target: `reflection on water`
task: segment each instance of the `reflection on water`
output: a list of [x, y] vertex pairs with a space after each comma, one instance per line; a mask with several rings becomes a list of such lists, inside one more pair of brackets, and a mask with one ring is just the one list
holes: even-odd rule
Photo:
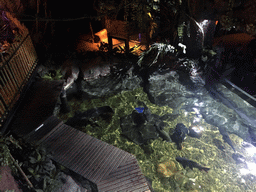
[[249, 174], [256, 176], [256, 147], [249, 143], [245, 142], [242, 143], [244, 153], [242, 154], [245, 154], [248, 158], [250, 160], [245, 160], [245, 162], [243, 163], [245, 163], [244, 167], [240, 168], [240, 174], [243, 175], [251, 175]]
[[[93, 119], [97, 124], [93, 125], [82, 126], [78, 128], [82, 131], [131, 153], [136, 156], [142, 171], [152, 182], [153, 187], [155, 191], [195, 191], [221, 191], [225, 192], [230, 191], [234, 192], [249, 191], [256, 191], [256, 184], [254, 181], [256, 174], [256, 148], [252, 145], [243, 141], [241, 138], [233, 134], [229, 134], [230, 138], [237, 149], [236, 154], [232, 149], [223, 139], [216, 126], [207, 123], [201, 114], [201, 111], [208, 107], [207, 102], [201, 101], [194, 104], [192, 109], [188, 110], [181, 109], [182, 107], [177, 110], [179, 115], [174, 119], [172, 118], [164, 120], [166, 125], [163, 130], [167, 133], [172, 132], [178, 123], [182, 123], [194, 131], [201, 133], [201, 137], [197, 138], [188, 136], [182, 144], [182, 150], [178, 150], [176, 144], [172, 142], [167, 142], [160, 138], [151, 141], [146, 145], [137, 145], [131, 141], [121, 136], [120, 118], [131, 114], [138, 105], [138, 101], [143, 101], [149, 109], [152, 114], [163, 115], [172, 113], [173, 109], [167, 106], [161, 107], [151, 103], [142, 88], [131, 91], [124, 91], [112, 97], [81, 101], [73, 99], [70, 102], [72, 110], [69, 114], [59, 116], [64, 120], [74, 115], [76, 110], [85, 111], [95, 107], [99, 107], [108, 105], [113, 109], [114, 115], [110, 121], [106, 121], [101, 119]], [[174, 159], [177, 157], [184, 157], [197, 163], [202, 166], [211, 168], [208, 173], [195, 168], [193, 170], [188, 167], [184, 169], [181, 164]], [[207, 109], [213, 113], [213, 109]]]

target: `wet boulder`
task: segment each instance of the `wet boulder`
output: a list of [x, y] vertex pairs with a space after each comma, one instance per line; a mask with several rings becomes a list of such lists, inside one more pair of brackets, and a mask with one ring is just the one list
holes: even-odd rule
[[82, 71], [83, 78], [80, 79], [77, 84], [79, 93], [82, 98], [92, 98], [103, 97], [113, 95], [118, 93], [124, 90], [133, 90], [140, 87], [142, 80], [139, 76], [133, 74], [133, 65], [131, 64], [123, 65], [125, 64], [117, 64], [113, 65], [106, 62], [99, 65], [93, 67], [87, 70]]
[[165, 125], [163, 121], [168, 115], [172, 116], [169, 114], [161, 117], [155, 114], [151, 114], [149, 110], [144, 103], [140, 102], [139, 102], [143, 107], [143, 111], [139, 111], [137, 107], [131, 114], [124, 117], [120, 118], [120, 124], [122, 131], [122, 135], [135, 143], [139, 145], [147, 144], [149, 140], [153, 140], [158, 138], [160, 137], [164, 140], [169, 141], [167, 142], [171, 141], [169, 134], [164, 131], [164, 127]]

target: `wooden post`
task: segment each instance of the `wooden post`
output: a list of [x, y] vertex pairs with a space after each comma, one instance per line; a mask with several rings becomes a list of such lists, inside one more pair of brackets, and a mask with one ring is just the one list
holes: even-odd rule
[[112, 36], [108, 35], [108, 40], [109, 48], [109, 52], [112, 52], [113, 44], [112, 40]]
[[[47, 9], [47, 1], [43, 3], [44, 7], [45, 15], [46, 18], [48, 18]], [[46, 33], [47, 25], [49, 21], [46, 21], [45, 24], [44, 31], [44, 35]]]
[[145, 35], [146, 35], [146, 50], [150, 49], [149, 48], [150, 40], [150, 36], [148, 30]]
[[37, 0], [37, 9], [36, 22], [36, 33], [38, 33], [38, 22], [39, 10], [39, 6], [40, 0]]
[[129, 52], [129, 36], [126, 40], [125, 38], [125, 52], [128, 56]]
[[128, 12], [127, 1], [128, 0], [124, 0], [124, 7], [125, 5], [124, 10], [124, 21], [127, 21]]
[[94, 35], [91, 23], [90, 21], [89, 25], [90, 23], [90, 28], [92, 36], [93, 42], [94, 44]]

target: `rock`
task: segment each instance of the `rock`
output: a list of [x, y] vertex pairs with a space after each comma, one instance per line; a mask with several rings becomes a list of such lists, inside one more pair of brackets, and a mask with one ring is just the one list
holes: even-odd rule
[[238, 164], [245, 163], [246, 161], [245, 157], [242, 155], [237, 153], [233, 153], [232, 156], [232, 157], [235, 161], [237, 165]]
[[157, 139], [159, 136], [154, 125], [150, 124], [139, 126], [133, 122], [132, 114], [121, 118], [120, 120], [120, 124], [122, 131], [122, 136], [124, 136], [135, 143], [139, 145], [146, 144], [148, 140], [153, 139]]
[[[216, 84], [216, 89], [222, 92], [224, 96], [238, 107], [243, 109], [241, 113], [238, 114], [223, 103], [210, 95], [204, 85], [202, 78], [197, 75], [193, 75], [188, 72], [180, 72], [170, 71], [163, 74], [157, 71], [155, 71], [149, 75], [148, 83], [145, 87], [145, 90], [151, 102], [159, 106], [168, 106], [174, 109], [174, 114], [179, 114], [181, 108], [182, 108], [190, 112], [195, 108], [198, 110], [207, 123], [211, 124], [217, 127], [225, 127], [226, 131], [237, 135], [246, 141], [251, 142], [251, 139], [256, 141], [256, 129], [252, 123], [246, 121], [247, 117], [256, 117], [256, 110], [251, 106], [236, 95], [235, 95], [225, 87], [222, 85]], [[188, 62], [185, 59], [184, 62]]]
[[157, 171], [161, 176], [166, 177], [170, 177], [176, 173], [178, 171], [176, 165], [174, 161], [170, 161], [169, 160], [165, 161], [157, 165]]
[[155, 114], [151, 114], [150, 110], [147, 107], [143, 102], [138, 102], [140, 106], [141, 105], [144, 106], [144, 110], [141, 114], [136, 110], [133, 111], [132, 114], [128, 115], [124, 117], [120, 118], [120, 124], [122, 131], [122, 135], [124, 136], [138, 145], [147, 144], [148, 141], [152, 139], [156, 139], [160, 137], [164, 140], [168, 141], [172, 141], [171, 140], [169, 136], [163, 129], [165, 124], [164, 124], [163, 120], [165, 116], [161, 117]]
[[92, 191], [89, 189], [91, 189], [89, 184], [86, 185], [88, 186], [83, 186], [81, 183], [76, 180], [76, 181], [69, 175], [67, 175], [63, 173], [61, 178], [62, 182], [62, 183], [61, 187], [60, 187], [53, 192], [74, 192], [72, 191], [77, 192], [75, 191], [83, 192], [87, 192]]
[[195, 172], [193, 170], [189, 169], [186, 174], [186, 176], [190, 178], [194, 178], [195, 176]]
[[102, 66], [100, 65], [96, 66], [86, 71], [83, 71], [83, 79], [81, 79], [78, 83], [78, 89], [83, 98], [93, 98], [109, 96], [120, 92], [123, 90], [132, 90], [140, 87], [142, 80], [139, 76], [133, 75], [132, 74], [133, 67], [131, 66], [126, 66], [126, 68], [121, 70], [118, 66], [119, 65], [112, 66], [107, 64]]
[[178, 172], [178, 173], [175, 174], [174, 177], [175, 180], [179, 187], [180, 186], [181, 187], [188, 181], [188, 177], [184, 176], [184, 175]]
[[3, 166], [5, 167], [0, 167], [0, 191], [6, 191], [11, 190], [12, 192], [12, 190], [16, 192], [21, 192], [21, 189], [20, 191], [19, 187], [11, 173], [11, 169], [7, 166]]
[[80, 61], [78, 60], [72, 59], [74, 60], [68, 59], [63, 64], [61, 71], [63, 75], [64, 80], [65, 78], [64, 90], [68, 90], [78, 78], [79, 72], [80, 72], [79, 67]]
[[160, 106], [165, 106], [167, 105], [172, 108], [178, 108], [186, 101], [186, 97], [193, 95], [192, 92], [187, 92], [185, 86], [179, 83], [179, 79], [178, 81], [179, 76], [175, 71], [171, 71], [168, 73], [164, 74], [160, 74], [157, 72], [153, 73], [149, 78], [149, 83], [147, 87], [146, 86], [146, 91], [148, 94], [151, 102]]
[[91, 121], [91, 118], [96, 118], [100, 117], [104, 118], [105, 117], [107, 119], [111, 119], [114, 112], [109, 106], [102, 106], [104, 107], [93, 108], [86, 111], [85, 112], [81, 112], [77, 111], [74, 116], [68, 119], [65, 124], [66, 124], [73, 127], [80, 127], [85, 126], [90, 123], [93, 123], [89, 121]]

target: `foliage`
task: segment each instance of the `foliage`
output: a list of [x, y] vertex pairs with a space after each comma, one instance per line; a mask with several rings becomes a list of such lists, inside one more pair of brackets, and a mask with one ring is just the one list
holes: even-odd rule
[[137, 62], [140, 67], [144, 65], [147, 65], [149, 67], [156, 63], [158, 60], [159, 59], [163, 59], [168, 53], [172, 53], [174, 56], [176, 51], [175, 49], [176, 48], [168, 44], [160, 43], [153, 43], [155, 44], [151, 45], [150, 49], [142, 53], [139, 58], [138, 62]]
[[49, 70], [47, 74], [46, 74], [42, 77], [43, 79], [54, 80], [58, 80], [62, 79], [63, 76], [61, 72], [61, 69], [56, 69], [58, 70]]
[[[153, 24], [153, 20], [151, 16], [151, 15], [148, 14], [151, 10], [152, 9], [149, 3], [145, 0], [131, 0], [131, 9], [130, 13], [131, 19], [129, 26], [129, 30], [133, 29], [137, 31], [139, 30], [142, 33], [146, 33], [150, 31], [150, 29], [149, 29]], [[155, 26], [155, 23], [154, 24]]]
[[[159, 192], [174, 191], [221, 191], [225, 190], [226, 183], [228, 183], [228, 189], [235, 191], [245, 191], [249, 188], [250, 190], [255, 191], [255, 184], [251, 178], [252, 183], [247, 183], [241, 186], [240, 181], [245, 178], [238, 173], [237, 166], [231, 156], [233, 152], [232, 150], [221, 151], [214, 143], [215, 139], [221, 140], [221, 136], [216, 128], [202, 121], [199, 123], [205, 130], [204, 135], [200, 139], [189, 137], [184, 141], [182, 150], [178, 150], [174, 142], [168, 142], [164, 141], [160, 138], [149, 142], [148, 145], [140, 146], [132, 142], [121, 136], [120, 118], [125, 116], [131, 114], [135, 107], [138, 107], [138, 101], [143, 101], [150, 110], [152, 114], [156, 114], [161, 116], [165, 114], [172, 113], [172, 109], [166, 105], [161, 107], [151, 103], [148, 98], [147, 94], [143, 92], [143, 88], [139, 88], [131, 91], [123, 91], [119, 94], [113, 96], [90, 100], [73, 100], [73, 114], [75, 110], [81, 110], [85, 111], [94, 107], [109, 106], [114, 110], [114, 114], [109, 121], [99, 119], [101, 118], [94, 119], [96, 124], [78, 127], [80, 130], [96, 138], [115, 146], [136, 156], [138, 162], [143, 174], [152, 180], [152, 185], [155, 191]], [[166, 132], [173, 130], [177, 123], [183, 123], [188, 127], [191, 125], [192, 121], [198, 115], [193, 112], [186, 112], [183, 110], [179, 110], [179, 116], [174, 119], [164, 121], [168, 124], [163, 128]], [[200, 164], [212, 168], [208, 173], [196, 169], [190, 170], [188, 167], [184, 169], [174, 158], [179, 156], [188, 158], [195, 161]], [[174, 172], [175, 174], [169, 177], [165, 177], [157, 171], [158, 165], [164, 162], [174, 162], [174, 167], [179, 172]], [[240, 147], [243, 140], [232, 134], [232, 140]], [[68, 117], [61, 116], [63, 120]], [[192, 65], [189, 61], [186, 65]]]
[[11, 158], [10, 147], [13, 147], [21, 149], [23, 148], [19, 145], [18, 141], [13, 138], [12, 135], [6, 137], [0, 134], [0, 165], [3, 166], [8, 166], [15, 172], [17, 172], [17, 170], [14, 164], [14, 163]]
[[32, 181], [33, 182], [34, 180], [34, 187], [40, 189], [41, 189], [45, 192], [50, 192], [57, 188], [61, 183], [60, 182], [60, 172], [52, 162], [50, 159], [50, 155], [46, 153], [45, 149], [41, 148], [36, 148], [35, 150], [31, 152], [31, 153], [26, 161], [24, 161], [24, 168], [27, 168], [28, 176]]
[[[118, 46], [112, 49], [112, 54], [124, 54], [125, 52], [125, 47], [118, 45]], [[102, 52], [108, 52], [109, 50], [109, 44], [104, 42], [101, 42], [99, 47], [99, 45], [98, 44], [99, 51]], [[138, 52], [142, 51], [141, 49], [141, 45], [137, 45], [133, 46], [133, 47], [129, 49], [129, 53], [136, 55], [138, 55]]]
[[102, 52], [108, 52], [109, 48], [109, 44], [104, 42], [100, 42], [100, 45], [98, 45], [99, 51]]
[[[21, 181], [23, 176], [22, 176], [15, 165], [16, 161], [18, 164], [25, 173], [32, 183], [37, 192], [43, 191], [46, 192], [51, 192], [59, 186], [60, 182], [60, 172], [55, 166], [50, 159], [50, 155], [46, 153], [46, 151], [42, 148], [36, 148], [30, 144], [15, 140], [12, 136], [4, 136], [0, 135], [0, 160], [1, 166], [9, 166], [12, 170], [14, 176], [19, 178]], [[22, 187], [29, 191], [29, 187], [25, 184]], [[18, 160], [13, 161], [11, 156]]]
[[95, 0], [93, 6], [93, 7], [97, 12], [99, 16], [98, 20], [103, 18], [100, 16], [104, 15], [111, 19], [115, 20], [117, 16], [119, 11], [123, 8], [124, 4], [124, 1], [122, 1], [118, 3], [113, 0]]

